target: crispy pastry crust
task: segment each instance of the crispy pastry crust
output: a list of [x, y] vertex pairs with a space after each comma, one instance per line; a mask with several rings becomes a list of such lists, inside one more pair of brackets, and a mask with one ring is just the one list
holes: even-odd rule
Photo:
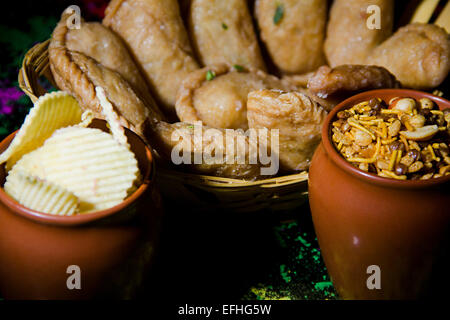
[[190, 33], [194, 47], [203, 65], [209, 65], [221, 63], [227, 63], [231, 65], [238, 65], [265, 70], [266, 68], [263, 60], [254, 29], [252, 19], [246, 2], [241, 0], [192, 0], [189, 19]]
[[[216, 64], [198, 70], [190, 74], [183, 82], [178, 92], [176, 107], [177, 114], [180, 120], [187, 122], [202, 121], [209, 126], [219, 128], [248, 129], [246, 112], [247, 96], [250, 91], [267, 88], [289, 90], [295, 87], [279, 79], [260, 70], [243, 68], [242, 70], [237, 70], [233, 67], [225, 64]], [[207, 73], [215, 75], [213, 79], [207, 80]]]
[[198, 64], [195, 60], [188, 36], [182, 21], [177, 0], [112, 0], [106, 9], [103, 24], [109, 27], [122, 37], [135, 59], [142, 67], [147, 81], [157, 102], [162, 106], [166, 114], [175, 114], [174, 106], [176, 101], [176, 93], [183, 79], [191, 72], [199, 68]]
[[304, 94], [299, 92], [289, 92], [287, 93], [276, 90], [259, 90], [250, 92], [248, 102], [248, 119], [250, 128], [258, 128], [279, 129], [279, 156], [281, 168], [288, 171], [306, 170], [309, 166], [311, 158], [317, 146], [321, 139], [321, 130], [322, 124], [327, 114], [325, 110]]
[[438, 86], [444, 81], [450, 70], [450, 39], [445, 30], [436, 25], [415, 23], [400, 28], [397, 32], [375, 49], [367, 59], [365, 63], [383, 66], [395, 75], [404, 86], [417, 89], [430, 89]]
[[[124, 43], [120, 37], [107, 27], [97, 22], [82, 22], [80, 29], [69, 29], [65, 37], [65, 44], [69, 51], [73, 51], [82, 53], [92, 58], [104, 66], [119, 73], [125, 80], [129, 82], [146, 101], [153, 103], [153, 98], [151, 97], [149, 88], [137, 65], [133, 60]], [[61, 20], [60, 24], [66, 22]]]
[[127, 81], [115, 71], [105, 67], [93, 59], [80, 52], [73, 52], [68, 49], [66, 45], [66, 37], [68, 29], [65, 23], [66, 18], [63, 13], [62, 20], [54, 30], [49, 47], [49, 55], [50, 67], [55, 80], [59, 88], [72, 94], [78, 101], [83, 109], [89, 109], [93, 112], [95, 117], [103, 119], [101, 108], [95, 92], [95, 86], [99, 86], [103, 87], [106, 93], [107, 97], [111, 102], [118, 113], [122, 124], [135, 132], [144, 138], [144, 132], [146, 124], [149, 118], [154, 119], [163, 119], [156, 105], [148, 106], [135, 92], [135, 91]]
[[[272, 60], [279, 69], [286, 74], [296, 74], [309, 72], [314, 70], [321, 65], [325, 63], [325, 58], [323, 50], [323, 43], [325, 35], [327, 14], [327, 0], [285, 0], [281, 1], [267, 0], [257, 0], [255, 3], [255, 14], [258, 24], [260, 32], [260, 36], [265, 45]], [[280, 21], [274, 22], [277, 10], [282, 10], [278, 15]]]
[[395, 76], [383, 67], [362, 65], [343, 65], [333, 68], [326, 66], [322, 66], [315, 72], [313, 76], [309, 78], [307, 87], [311, 92], [321, 98], [326, 98], [336, 93], [345, 92], [357, 92], [363, 90], [386, 88], [394, 88], [399, 87], [399, 82], [396, 80]]
[[[394, 14], [394, 0], [335, 0], [330, 10], [330, 16], [327, 27], [327, 36], [324, 44], [324, 48], [328, 63], [332, 67], [345, 64], [365, 64], [366, 57], [371, 53], [373, 49], [389, 37], [392, 33]], [[371, 15], [367, 10], [370, 5], [376, 5], [380, 10], [380, 29], [368, 29], [367, 22]]]

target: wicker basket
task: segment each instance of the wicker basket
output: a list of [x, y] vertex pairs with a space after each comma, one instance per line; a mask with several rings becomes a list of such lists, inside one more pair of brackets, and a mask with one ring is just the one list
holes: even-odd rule
[[[249, 182], [242, 180], [224, 178], [186, 173], [175, 170], [166, 169], [159, 166], [156, 175], [159, 187], [166, 198], [175, 200], [196, 209], [222, 209], [237, 212], [250, 212], [264, 209], [277, 210], [288, 210], [296, 207], [307, 201], [307, 182], [308, 176], [307, 172], [263, 180]], [[49, 65], [48, 52], [49, 39], [43, 43], [39, 43], [29, 50], [25, 56], [19, 74], [19, 87], [35, 102], [39, 96], [47, 92], [40, 84], [38, 80], [43, 76], [56, 87]]]

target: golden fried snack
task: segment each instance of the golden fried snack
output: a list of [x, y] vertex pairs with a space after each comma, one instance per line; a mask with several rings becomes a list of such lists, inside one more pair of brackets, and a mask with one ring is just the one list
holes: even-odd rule
[[321, 98], [326, 98], [336, 93], [347, 92], [352, 94], [359, 91], [364, 90], [399, 87], [399, 83], [396, 79], [394, 75], [384, 68], [379, 66], [357, 65], [342, 65], [334, 68], [331, 68], [327, 66], [322, 66], [315, 72], [313, 76], [309, 78], [307, 86], [310, 92]]
[[325, 32], [327, 13], [327, 0], [286, 0], [282, 1], [264, 0], [256, 0], [255, 7], [255, 12], [260, 31], [260, 35], [267, 48], [271, 58], [279, 69], [284, 73], [304, 73], [315, 70], [316, 68], [325, 63], [325, 59], [323, 51], [323, 41], [325, 36]]
[[[330, 17], [327, 29], [327, 35], [324, 46], [325, 52], [329, 65], [333, 67], [344, 64], [365, 64], [367, 55], [377, 46], [392, 34], [393, 20], [394, 1], [390, 0], [335, 0], [330, 11]], [[380, 29], [369, 29], [367, 25], [367, 20], [375, 13], [367, 13], [367, 8], [372, 5], [380, 7]]]
[[183, 82], [179, 90], [177, 100], [176, 107], [177, 115], [181, 121], [192, 123], [201, 120], [206, 125], [217, 128], [248, 129], [246, 110], [247, 98], [248, 93], [255, 90], [268, 88], [273, 89], [289, 89], [285, 82], [260, 70], [252, 70], [230, 67], [225, 64], [220, 64], [205, 67], [190, 74]]
[[[114, 106], [120, 116], [121, 124], [135, 132], [142, 137], [144, 132], [146, 119], [151, 111], [145, 103], [135, 92], [133, 88], [117, 73], [101, 65], [94, 60], [80, 53], [72, 52], [68, 51], [64, 54], [63, 49], [53, 49], [51, 55], [51, 69], [57, 84], [60, 88], [74, 95], [79, 102], [83, 109], [88, 109], [92, 110], [95, 117], [103, 119], [99, 102], [95, 94], [95, 86], [99, 86], [105, 89], [108, 98]], [[158, 118], [163, 119], [162, 115], [158, 113]]]
[[[154, 117], [162, 119], [162, 115], [151, 96], [141, 82], [135, 72], [136, 66], [116, 35], [103, 26], [83, 23], [80, 29], [68, 29], [66, 21], [69, 14], [63, 13], [60, 21], [53, 32], [49, 47], [49, 61], [52, 74], [59, 88], [72, 94], [78, 101], [84, 110], [90, 109], [96, 118], [103, 118], [101, 107], [95, 93], [95, 86], [101, 86], [106, 90], [107, 94], [120, 116], [122, 124], [143, 137], [144, 124], [149, 112], [155, 112]], [[98, 42], [116, 45], [117, 53], [98, 47]], [[101, 30], [99, 35], [83, 39], [83, 35], [88, 35], [93, 30]], [[134, 88], [125, 78], [134, 82], [138, 85]], [[115, 61], [117, 55], [120, 59], [129, 61]], [[101, 62], [110, 65], [111, 69], [104, 66]], [[78, 50], [72, 52], [68, 47]], [[93, 54], [96, 59], [86, 55]], [[100, 35], [107, 39], [99, 39]], [[96, 42], [88, 42], [96, 38]]]
[[[195, 173], [230, 178], [250, 180], [254, 180], [269, 177], [262, 175], [261, 171], [262, 165], [258, 162], [252, 165], [249, 160], [249, 138], [242, 133], [233, 130], [228, 133], [233, 137], [234, 149], [233, 153], [229, 152], [227, 145], [228, 140], [224, 138], [224, 143], [220, 148], [224, 161], [217, 163], [206, 163], [203, 158], [204, 153], [209, 153], [208, 148], [211, 138], [208, 134], [208, 130], [213, 130], [225, 137], [226, 134], [224, 129], [218, 129], [205, 126], [197, 126], [201, 132], [199, 138], [194, 138], [195, 130], [195, 126], [189, 123], [181, 122], [170, 124], [161, 120], [155, 125], [153, 125], [147, 136], [152, 145], [164, 159], [172, 163], [173, 159], [172, 152], [180, 142], [173, 137], [183, 136], [183, 143], [188, 143], [192, 147], [189, 156], [191, 160], [191, 164], [181, 164], [186, 170]], [[237, 147], [239, 139], [242, 142], [245, 152], [242, 163], [239, 163]], [[195, 163], [195, 154], [200, 157], [201, 162]], [[218, 152], [217, 148], [214, 152]]]
[[100, 86], [106, 91], [106, 95], [113, 105], [120, 117], [121, 124], [135, 132], [143, 138], [146, 122], [150, 115], [154, 118], [159, 119], [163, 118], [157, 106], [153, 103], [143, 100], [126, 80], [116, 72], [103, 66], [95, 60], [81, 53], [69, 51], [65, 46], [61, 46], [61, 42], [57, 40], [60, 36], [56, 29], [49, 46], [49, 55], [50, 67], [54, 78], [59, 88], [73, 95], [78, 101], [83, 110], [90, 109], [97, 118], [103, 118], [102, 109], [95, 92], [95, 87]]
[[450, 69], [450, 40], [445, 30], [435, 25], [427, 24], [414, 23], [401, 28], [387, 40], [378, 47], [374, 49], [370, 56], [366, 59], [366, 63], [382, 66], [386, 68], [398, 78], [404, 86], [417, 89], [429, 89], [438, 86], [446, 77]]
[[181, 18], [177, 0], [112, 0], [106, 10], [103, 24], [109, 27], [120, 35], [128, 46], [136, 59], [143, 69], [147, 80], [153, 91], [154, 96], [162, 105], [167, 113], [174, 112], [174, 107], [176, 100], [176, 92], [183, 79], [191, 72], [197, 69], [198, 65], [194, 58], [187, 34]]
[[396, 88], [401, 85], [389, 71], [382, 67], [362, 65], [343, 65], [333, 68], [326, 66], [321, 66], [315, 72], [299, 75], [290, 75], [282, 77], [284, 82], [290, 84], [290, 87], [295, 87], [295, 91], [301, 92], [312, 99], [328, 111], [332, 109], [339, 103], [349, 97], [359, 92], [367, 90], [383, 88]]
[[262, 57], [253, 26], [252, 19], [246, 1], [240, 0], [192, 0], [190, 11], [190, 33], [199, 58], [204, 65], [209, 65], [219, 63], [227, 63], [231, 65], [238, 65], [265, 70], [266, 68]]
[[327, 113], [323, 108], [304, 94], [297, 92], [292, 92], [286, 93], [276, 90], [260, 90], [249, 93], [248, 100], [248, 120], [250, 128], [258, 128], [279, 129], [279, 147], [280, 167], [285, 170], [291, 171], [302, 170], [306, 170], [309, 166], [311, 158], [315, 150], [321, 139], [321, 127]]
[[70, 51], [79, 52], [94, 59], [104, 66], [119, 73], [129, 84], [133, 86], [143, 99], [149, 103], [154, 103], [148, 87], [136, 64], [133, 60], [124, 43], [113, 31], [99, 23], [82, 21], [79, 29], [69, 29], [67, 26], [67, 19], [70, 15], [63, 13], [60, 21], [53, 32], [52, 43], [52, 48], [61, 47], [65, 47]]

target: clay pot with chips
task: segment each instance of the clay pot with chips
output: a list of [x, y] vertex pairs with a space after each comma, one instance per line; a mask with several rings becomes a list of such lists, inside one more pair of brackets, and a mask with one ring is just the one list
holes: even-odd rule
[[445, 260], [448, 255], [450, 220], [450, 175], [426, 180], [399, 180], [383, 177], [358, 169], [339, 154], [332, 142], [332, 124], [336, 119], [338, 112], [351, 107], [360, 102], [379, 97], [387, 103], [395, 97], [429, 98], [442, 109], [450, 107], [450, 102], [444, 99], [424, 92], [395, 89], [385, 89], [365, 92], [352, 97], [339, 104], [326, 118], [322, 132], [322, 142], [316, 151], [310, 168], [309, 195], [311, 210], [315, 229], [323, 257], [333, 283], [342, 299], [412, 299], [429, 296], [439, 296], [439, 290], [435, 291], [437, 282], [441, 288], [447, 288], [443, 283], [448, 282]]
[[[134, 192], [118, 205], [104, 210], [69, 216], [62, 216], [47, 214], [31, 210], [21, 205], [0, 188], [0, 294], [7, 299], [85, 299], [97, 297], [132, 298], [140, 288], [154, 260], [159, 236], [159, 228], [162, 212], [159, 194], [154, 185], [154, 164], [151, 151], [139, 137], [130, 130], [126, 130], [126, 135], [132, 151], [136, 157], [143, 182]], [[6, 149], [17, 132], [15, 132], [0, 143], [0, 154]], [[90, 126], [106, 130], [106, 122], [102, 120], [95, 120]], [[0, 167], [0, 184], [3, 188], [6, 175], [5, 166]]]

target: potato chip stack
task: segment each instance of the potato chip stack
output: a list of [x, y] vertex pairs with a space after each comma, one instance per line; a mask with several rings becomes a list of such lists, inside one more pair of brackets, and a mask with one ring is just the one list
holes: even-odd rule
[[42, 96], [33, 107], [9, 147], [0, 157], [0, 164], [5, 162], [8, 173], [4, 187], [5, 191], [18, 202], [29, 209], [55, 215], [71, 215], [91, 212], [110, 208], [122, 202], [135, 187], [139, 174], [137, 161], [128, 143], [123, 129], [120, 125], [113, 109], [101, 88], [97, 88], [97, 97], [104, 109], [105, 116], [112, 130], [112, 135], [99, 129], [87, 127], [92, 117], [83, 113], [75, 99], [67, 93], [55, 92]]

